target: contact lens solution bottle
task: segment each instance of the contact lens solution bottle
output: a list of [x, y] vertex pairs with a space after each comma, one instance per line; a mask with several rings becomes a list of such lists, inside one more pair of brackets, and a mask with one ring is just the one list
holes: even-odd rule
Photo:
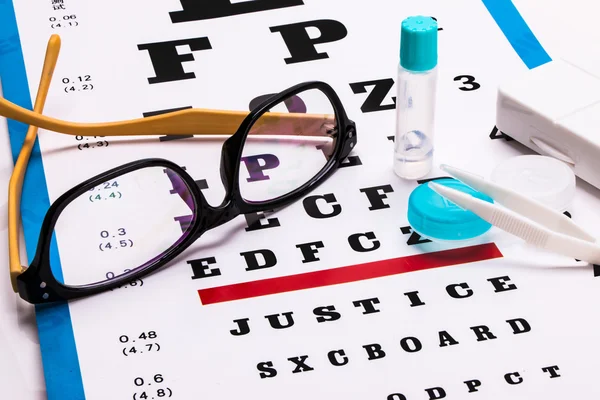
[[396, 104], [396, 128], [394, 144], [394, 161], [393, 166], [395, 174], [402, 178], [409, 179], [416, 179], [421, 178], [428, 174], [432, 167], [434, 147], [434, 123], [438, 68], [438, 26], [436, 20], [427, 16], [412, 16], [402, 21], [401, 28], [400, 53], [396, 85], [397, 89]]

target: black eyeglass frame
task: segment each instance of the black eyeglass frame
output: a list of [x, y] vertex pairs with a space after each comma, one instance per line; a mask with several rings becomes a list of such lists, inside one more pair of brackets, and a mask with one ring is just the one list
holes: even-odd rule
[[[51, 204], [42, 223], [35, 255], [30, 265], [17, 279], [18, 293], [23, 300], [36, 304], [70, 300], [96, 294], [110, 290], [146, 276], [167, 264], [189, 247], [207, 231], [223, 224], [242, 214], [250, 213], [282, 208], [296, 201], [321, 184], [334, 173], [356, 145], [357, 141], [356, 123], [348, 118], [344, 106], [334, 89], [327, 82], [311, 81], [295, 85], [265, 100], [251, 111], [241, 124], [236, 132], [223, 143], [221, 154], [220, 172], [225, 191], [224, 201], [218, 206], [211, 206], [192, 177], [182, 168], [171, 161], [159, 158], [142, 159], [127, 163], [99, 174], [71, 188]], [[103, 183], [139, 169], [149, 167], [163, 167], [172, 170], [183, 180], [193, 197], [194, 205], [193, 216], [187, 235], [183, 241], [164, 252], [161, 258], [142, 268], [132, 266], [133, 270], [104, 281], [87, 285], [67, 286], [56, 280], [51, 268], [50, 251], [55, 225], [61, 213], [67, 205], [82, 194]], [[337, 129], [332, 135], [335, 140], [335, 147], [325, 166], [310, 180], [295, 190], [274, 199], [263, 202], [251, 202], [244, 200], [240, 192], [239, 177], [243, 147], [252, 125], [275, 105], [290, 97], [311, 89], [317, 89], [325, 94], [333, 106]]]

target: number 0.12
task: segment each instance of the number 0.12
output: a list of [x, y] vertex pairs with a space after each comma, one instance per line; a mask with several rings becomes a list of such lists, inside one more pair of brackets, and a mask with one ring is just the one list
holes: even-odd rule
[[[84, 76], [80, 76], [76, 77], [75, 81], [80, 82], [86, 82], [91, 81], [91, 75], [82, 75]], [[71, 82], [72, 81], [68, 78], [63, 78], [62, 80], [63, 84], [67, 84]]]

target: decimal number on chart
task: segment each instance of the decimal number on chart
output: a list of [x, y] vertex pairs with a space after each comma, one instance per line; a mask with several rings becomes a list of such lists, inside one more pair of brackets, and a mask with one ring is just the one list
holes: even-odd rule
[[49, 21], [51, 29], [57, 29], [75, 27], [79, 26], [79, 23], [75, 14], [67, 14], [60, 16], [56, 16], [49, 17]]
[[119, 183], [115, 180], [116, 181], [109, 181], [95, 187], [89, 190], [89, 201], [93, 203], [98, 201], [114, 199], [118, 199], [122, 198], [122, 194], [120, 191]]
[[100, 236], [103, 240], [99, 243], [98, 247], [100, 251], [115, 250], [121, 248], [129, 248], [134, 246], [134, 243], [132, 239], [126, 236], [127, 234], [125, 228], [118, 228], [115, 232], [111, 232], [108, 230], [103, 230], [100, 232]]
[[65, 77], [62, 80], [62, 82], [65, 86], [63, 90], [66, 94], [79, 92], [84, 91], [92, 91], [94, 88], [91, 75], [80, 75], [82, 76], [71, 77], [73, 78]]
[[163, 374], [159, 373], [146, 378], [140, 376], [136, 377], [133, 382], [136, 388], [136, 392], [132, 396], [133, 400], [148, 400], [164, 398], [169, 398], [173, 396], [173, 390], [169, 387]]
[[119, 337], [119, 343], [123, 345], [121, 352], [125, 357], [136, 356], [153, 352], [158, 352], [162, 349], [158, 341], [158, 336], [157, 331], [150, 331], [144, 332], [131, 336], [124, 334]]

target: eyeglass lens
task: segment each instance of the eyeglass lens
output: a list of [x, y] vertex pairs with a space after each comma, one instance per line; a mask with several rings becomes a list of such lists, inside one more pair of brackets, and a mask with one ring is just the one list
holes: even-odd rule
[[259, 203], [268, 201], [287, 194], [299, 188], [316, 176], [326, 165], [335, 147], [335, 140], [332, 136], [336, 133], [337, 121], [333, 106], [329, 99], [321, 90], [310, 89], [284, 99], [258, 118], [250, 129], [243, 147], [239, 180], [240, 193], [245, 201]]
[[[195, 210], [192, 194], [185, 182], [176, 172], [164, 167], [148, 167], [132, 171], [93, 188], [68, 203], [57, 219], [54, 232], [60, 250], [60, 260], [55, 252], [56, 246], [51, 246], [50, 264], [56, 280], [66, 286], [77, 287], [104, 282], [152, 264], [187, 237]], [[245, 201], [262, 203], [290, 193], [313, 179], [326, 165], [335, 148], [337, 121], [332, 103], [321, 90], [310, 89], [284, 99], [260, 116], [252, 125], [243, 146], [239, 179], [240, 192]]]
[[[60, 270], [57, 255], [51, 250], [51, 265], [53, 274], [58, 281], [67, 286], [74, 287], [103, 282], [153, 263], [168, 250], [184, 240], [188, 233], [177, 220], [181, 215], [194, 215], [194, 205], [191, 192], [181, 177], [171, 170], [164, 167], [147, 167], [127, 173], [93, 188], [83, 193], [68, 204], [58, 217], [54, 230], [55, 237], [60, 248]], [[61, 242], [69, 244], [61, 247]]]

